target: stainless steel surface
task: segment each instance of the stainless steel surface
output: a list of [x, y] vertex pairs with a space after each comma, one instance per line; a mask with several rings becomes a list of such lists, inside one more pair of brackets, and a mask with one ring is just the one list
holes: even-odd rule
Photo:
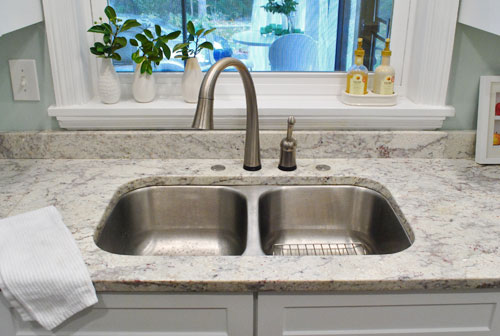
[[389, 203], [381, 194], [366, 188], [351, 186], [282, 186], [263, 194], [259, 200], [260, 234], [262, 247], [264, 252], [269, 255], [273, 255], [273, 246], [279, 244], [313, 244], [317, 243], [330, 244], [361, 244], [365, 246], [368, 254], [388, 254], [401, 251], [409, 247], [412, 243], [400, 220]]
[[106, 220], [103, 228], [96, 240], [97, 245], [102, 249], [112, 253], [130, 255], [165, 255], [176, 256], [241, 255], [246, 248], [247, 220], [246, 198], [233, 189], [222, 187], [161, 186], [138, 189], [122, 196]]
[[297, 144], [296, 140], [292, 136], [293, 128], [295, 123], [295, 119], [292, 115], [288, 118], [287, 137], [281, 140], [280, 147], [280, 160], [278, 168], [285, 171], [292, 171], [297, 168], [296, 163], [296, 150]]
[[[277, 186], [258, 185], [254, 186], [156, 186], [143, 188], [124, 194], [102, 222], [101, 231], [96, 233], [96, 243], [102, 249], [111, 253], [131, 255], [160, 255], [177, 256], [242, 255], [246, 256], [311, 254], [310, 250], [323, 248], [319, 255], [384, 254], [396, 253], [409, 247], [412, 242], [401, 221], [387, 200], [379, 193], [366, 188], [354, 186]], [[280, 246], [283, 252], [277, 253]]]
[[247, 109], [246, 132], [244, 162], [244, 169], [253, 171], [261, 169], [259, 132], [258, 115], [258, 111], [255, 87], [250, 73], [245, 65], [237, 59], [233, 58], [223, 58], [213, 65], [206, 74], [200, 88], [199, 97], [195, 116], [193, 121], [192, 128], [201, 129], [214, 129], [213, 115], [214, 95], [216, 82], [221, 72], [229, 66], [233, 66], [238, 70], [243, 82], [245, 92]]
[[325, 243], [315, 243], [311, 244], [274, 244], [272, 250], [272, 255], [283, 256], [316, 256], [327, 255], [331, 256], [350, 255], [364, 255], [368, 254], [368, 249], [363, 244], [359, 243], [333, 244]]
[[321, 164], [319, 165], [317, 165], [316, 168], [318, 171], [327, 171], [331, 170], [331, 167], [329, 165]]
[[213, 165], [211, 168], [212, 171], [223, 171], [227, 168], [223, 165]]

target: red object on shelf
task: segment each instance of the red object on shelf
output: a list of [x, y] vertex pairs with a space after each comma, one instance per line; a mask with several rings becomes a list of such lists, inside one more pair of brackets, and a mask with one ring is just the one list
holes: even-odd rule
[[496, 116], [500, 116], [500, 103], [497, 103], [495, 109], [495, 114]]

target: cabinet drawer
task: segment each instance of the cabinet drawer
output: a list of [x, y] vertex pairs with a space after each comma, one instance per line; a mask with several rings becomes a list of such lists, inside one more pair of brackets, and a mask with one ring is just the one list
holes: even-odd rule
[[15, 335], [20, 336], [50, 335], [65, 336], [180, 336], [252, 336], [253, 324], [253, 294], [246, 295], [186, 294], [123, 294], [99, 294], [99, 303], [93, 307], [76, 315], [51, 333], [46, 331], [35, 323], [22, 322], [16, 314], [12, 314], [14, 319]]
[[259, 336], [272, 335], [302, 336], [331, 335], [396, 336], [411, 335], [496, 336], [500, 335], [497, 306], [499, 299], [499, 293], [483, 293], [459, 294], [451, 293], [449, 294], [388, 294], [348, 295], [289, 295], [267, 294], [260, 295], [258, 301], [258, 326]]

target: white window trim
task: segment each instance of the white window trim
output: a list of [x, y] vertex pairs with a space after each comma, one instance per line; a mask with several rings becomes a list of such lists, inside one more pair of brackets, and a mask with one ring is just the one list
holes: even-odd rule
[[[393, 107], [358, 107], [346, 106], [339, 101], [339, 95], [344, 86], [345, 75], [340, 73], [252, 73], [258, 96], [260, 125], [262, 129], [283, 128], [287, 115], [295, 115], [298, 120], [297, 129], [438, 129], [445, 119], [455, 115], [454, 107], [446, 106], [446, 99], [457, 18], [458, 14], [459, 0], [395, 0], [393, 30], [392, 37], [394, 54], [404, 54], [404, 57], [393, 57], [393, 63], [398, 73], [397, 91], [400, 97], [398, 105]], [[93, 44], [94, 34], [85, 33], [93, 19], [92, 11], [101, 13], [106, 0], [79, 1], [75, 0], [43, 0], [44, 10], [56, 99], [56, 104], [48, 109], [49, 115], [56, 117], [61, 127], [71, 129], [171, 129], [188, 128], [194, 115], [195, 105], [184, 103], [180, 97], [180, 80], [182, 73], [164, 73], [155, 75], [158, 83], [159, 97], [152, 103], [142, 104], [134, 102], [131, 96], [131, 74], [120, 74], [124, 98], [117, 104], [107, 105], [100, 103], [96, 97], [97, 59], [88, 52], [88, 46]], [[242, 84], [235, 72], [222, 75], [217, 85], [214, 117], [216, 128], [244, 128], [245, 112]]]

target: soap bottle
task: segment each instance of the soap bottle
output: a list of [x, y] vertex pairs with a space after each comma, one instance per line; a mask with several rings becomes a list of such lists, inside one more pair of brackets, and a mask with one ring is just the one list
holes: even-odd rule
[[382, 52], [382, 62], [380, 66], [376, 68], [374, 78], [374, 84], [373, 91], [375, 94], [386, 95], [393, 95], [394, 93], [395, 70], [390, 64], [390, 58], [392, 53], [390, 49], [390, 39], [388, 38], [385, 43], [385, 48]]
[[358, 47], [355, 51], [355, 63], [349, 71], [347, 75], [347, 87], [346, 91], [348, 94], [359, 95], [365, 95], [369, 92], [367, 91], [368, 77], [368, 70], [363, 64], [365, 53], [362, 47], [363, 38], [358, 38]]

